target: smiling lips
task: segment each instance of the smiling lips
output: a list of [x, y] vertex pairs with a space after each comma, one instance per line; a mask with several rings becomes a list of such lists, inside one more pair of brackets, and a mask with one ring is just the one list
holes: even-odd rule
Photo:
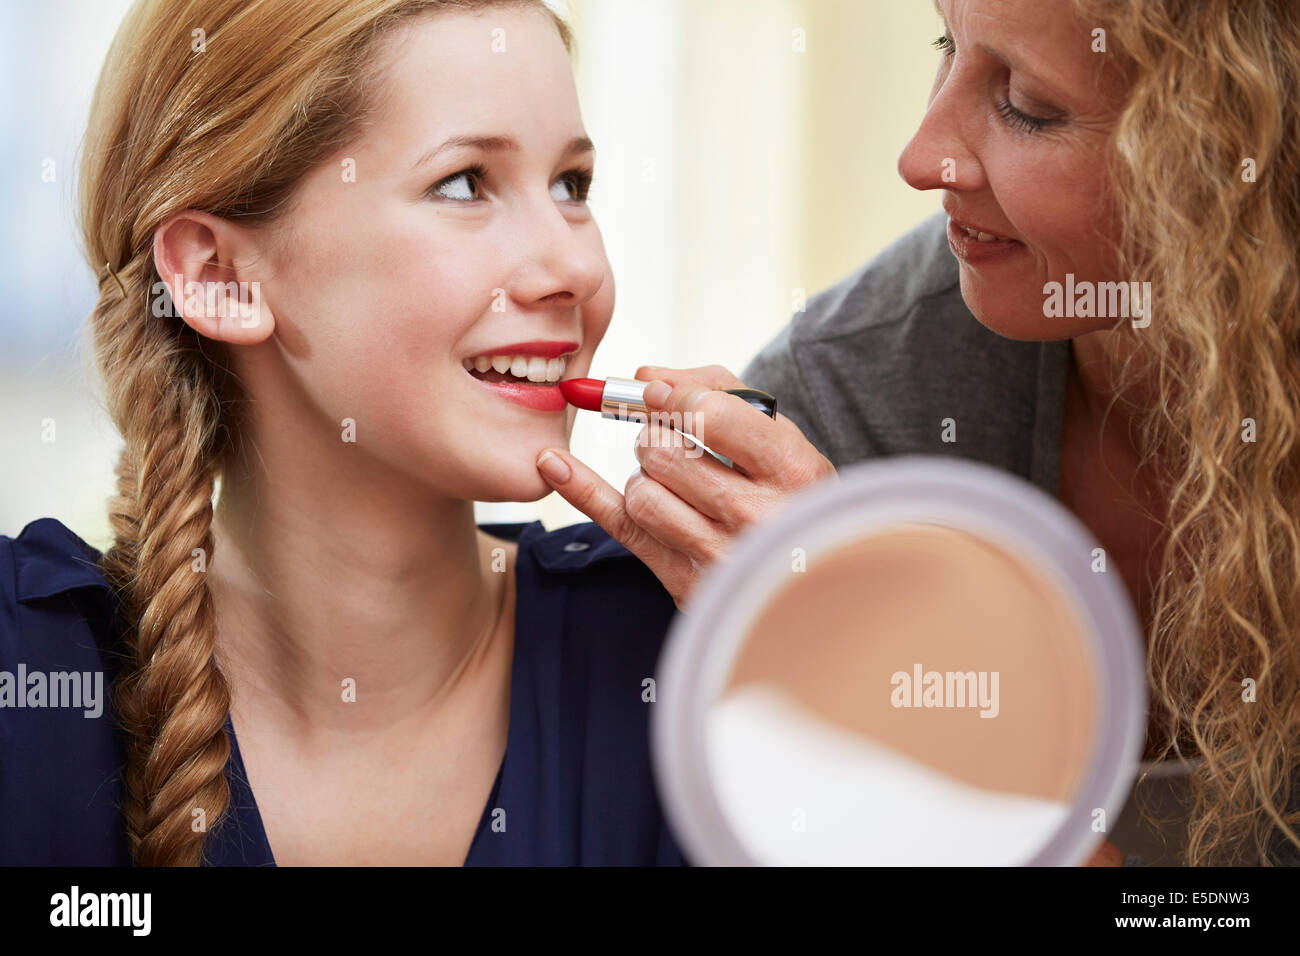
[[974, 238], [978, 241], [985, 242], [1003, 240], [1005, 241], [1005, 237], [997, 236], [957, 224], [968, 236]]
[[579, 346], [573, 342], [534, 341], [503, 346], [495, 351], [463, 359], [463, 365], [470, 375], [500, 396], [522, 406], [541, 411], [556, 412], [565, 410], [568, 406], [557, 384], [563, 378], [569, 356], [576, 352]]
[[1012, 242], [1017, 241], [1007, 237], [984, 230], [980, 225], [969, 222], [962, 216], [958, 215], [945, 207], [945, 211], [948, 215], [951, 223], [960, 232], [979, 242], [993, 242], [997, 241]]
[[536, 340], [506, 345], [494, 350], [463, 359], [463, 365], [474, 377], [494, 382], [518, 380], [539, 384], [555, 383], [562, 379], [568, 357], [580, 347], [576, 342]]
[[949, 213], [948, 236], [950, 247], [957, 258], [970, 265], [981, 264], [989, 264], [1006, 260], [1025, 250], [1024, 244], [1016, 240], [988, 232], [978, 227], [960, 221]]
[[481, 355], [474, 359], [464, 359], [463, 365], [471, 374], [478, 373], [488, 381], [524, 380], [539, 384], [556, 383], [562, 379], [568, 358], [560, 357], [547, 359], [543, 357], [501, 353], [488, 356]]

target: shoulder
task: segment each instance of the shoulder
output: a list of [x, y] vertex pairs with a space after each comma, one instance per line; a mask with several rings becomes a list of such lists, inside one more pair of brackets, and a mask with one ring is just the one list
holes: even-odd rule
[[[1036, 380], [1044, 342], [1012, 340], [985, 327], [968, 308], [962, 295], [960, 269], [947, 238], [947, 215], [940, 213], [927, 218], [847, 278], [810, 299], [806, 310], [790, 322], [791, 348], [809, 357], [867, 378], [875, 388], [872, 401], [887, 400], [889, 394], [938, 396], [963, 397], [973, 388], [1004, 399], [997, 385], [1006, 385], [1001, 376], [1013, 376], [1020, 385]], [[933, 403], [922, 402], [927, 412]]]
[[56, 519], [42, 518], [27, 525], [17, 537], [0, 536], [0, 765], [0, 863], [102, 864], [122, 861], [124, 852], [118, 811], [120, 748], [111, 713], [111, 687], [118, 668], [109, 648], [116, 632], [111, 589], [97, 568], [99, 553]]
[[955, 312], [957, 316], [970, 316], [961, 297], [959, 267], [948, 245], [946, 228], [947, 216], [939, 213], [922, 221], [865, 264], [835, 284], [810, 298], [804, 311], [795, 315], [790, 325], [792, 339], [795, 343], [830, 339], [861, 334], [902, 321], [922, 304], [946, 317]]
[[0, 570], [6, 572], [0, 586], [13, 585], [5, 596], [24, 602], [37, 600], [77, 588], [88, 587], [109, 590], [109, 586], [99, 569], [100, 552], [88, 544], [58, 519], [46, 517], [30, 521], [15, 538], [0, 534]]
[[46, 517], [29, 522], [15, 538], [0, 534], [0, 644], [33, 658], [50, 656], [84, 660], [100, 657], [112, 640], [116, 607], [112, 589], [99, 568], [100, 553], [57, 519]]
[[837, 467], [881, 455], [913, 453], [952, 454], [956, 449], [941, 440], [941, 420], [960, 418], [965, 425], [962, 440], [991, 460], [1020, 459], [1042, 403], [1049, 414], [1057, 414], [1069, 342], [1016, 341], [988, 329], [969, 311], [961, 294], [959, 266], [946, 241], [946, 216], [940, 213], [922, 222], [861, 268], [813, 298], [754, 359], [741, 378], [778, 396], [778, 405]]
[[758, 357], [813, 344], [836, 343], [855, 337], [899, 333], [898, 325], [923, 306], [928, 317], [951, 321], [971, 318], [961, 296], [959, 267], [947, 243], [946, 216], [941, 213], [922, 221], [869, 261], [828, 288], [810, 297], [804, 309], [796, 313], [773, 341]]
[[935, 368], [949, 357], [966, 351], [962, 339], [985, 331], [968, 311], [962, 298], [958, 265], [947, 244], [945, 215], [939, 214], [923, 221], [863, 266], [815, 296], [761, 349], [740, 375], [746, 383], [776, 395], [780, 412], [788, 416], [821, 452], [838, 465], [886, 451], [863, 447], [862, 407], [870, 390], [873, 406], [899, 393], [915, 391], [917, 365], [943, 380], [951, 377]]

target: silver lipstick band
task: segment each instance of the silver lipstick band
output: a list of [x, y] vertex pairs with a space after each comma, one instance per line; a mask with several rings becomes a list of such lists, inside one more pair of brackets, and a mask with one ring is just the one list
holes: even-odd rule
[[644, 389], [648, 382], [639, 380], [614, 377], [607, 377], [602, 395], [601, 412], [603, 418], [649, 422], [649, 410], [643, 399]]

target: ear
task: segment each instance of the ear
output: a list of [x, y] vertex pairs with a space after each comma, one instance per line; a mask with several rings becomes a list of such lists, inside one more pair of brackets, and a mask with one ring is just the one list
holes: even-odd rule
[[251, 276], [248, 266], [259, 259], [262, 252], [255, 232], [216, 216], [196, 210], [185, 210], [169, 218], [155, 230], [153, 245], [154, 265], [166, 286], [178, 316], [199, 334], [211, 339], [237, 345], [252, 345], [267, 340], [274, 328], [274, 321], [260, 281]]

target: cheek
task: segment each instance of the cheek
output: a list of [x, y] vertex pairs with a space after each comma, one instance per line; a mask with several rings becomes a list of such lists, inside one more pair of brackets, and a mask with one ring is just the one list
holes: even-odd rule
[[1003, 188], [994, 187], [1004, 214], [1049, 274], [1072, 271], [1079, 275], [1095, 276], [1104, 271], [1102, 264], [1110, 259], [1106, 241], [1112, 231], [1106, 205], [1102, 155], [1098, 151], [1078, 149], [1040, 149], [1034, 153], [1022, 152], [1005, 163], [998, 178]]
[[328, 318], [323, 324], [332, 338], [321, 346], [338, 354], [382, 357], [390, 369], [412, 363], [428, 370], [436, 360], [446, 360], [467, 329], [491, 308], [493, 292], [490, 257], [475, 245], [396, 230], [352, 237], [345, 247], [322, 257], [322, 262], [333, 262], [338, 271], [315, 290], [317, 314]]
[[614, 285], [612, 275], [606, 265], [606, 278], [599, 292], [583, 305], [582, 310], [583, 330], [582, 328], [584, 350], [589, 342], [593, 348], [605, 335], [611, 323], [615, 300]]
[[[379, 354], [390, 356], [397, 368], [408, 368], [421, 376], [442, 375], [463, 348], [470, 330], [492, 309], [494, 290], [489, 263], [471, 248], [428, 245], [410, 264], [410, 268], [391, 271], [375, 292], [373, 317], [376, 334], [367, 346]], [[382, 262], [375, 262], [376, 271], [383, 268]]]
[[462, 374], [454, 360], [457, 347], [474, 323], [491, 309], [492, 282], [487, 278], [487, 258], [472, 245], [437, 242], [427, 237], [354, 230], [336, 233], [337, 239], [312, 244], [300, 254], [303, 266], [292, 274], [285, 294], [291, 311], [286, 324], [294, 328], [287, 336], [298, 343], [297, 353], [288, 357], [302, 389], [331, 420], [349, 416], [395, 438], [405, 441], [433, 423], [434, 397], [453, 387], [452, 376]]
[[1043, 317], [1044, 284], [1072, 272], [1079, 278], [1095, 279], [1094, 262], [1099, 246], [1091, 237], [1098, 221], [1096, 197], [1100, 180], [1079, 153], [1045, 143], [1001, 142], [981, 156], [993, 198], [1003, 219], [1026, 246], [1025, 254], [1013, 265], [961, 268], [962, 297], [980, 322], [993, 331], [1012, 339], [1029, 341], [1060, 338], [1088, 330]]

